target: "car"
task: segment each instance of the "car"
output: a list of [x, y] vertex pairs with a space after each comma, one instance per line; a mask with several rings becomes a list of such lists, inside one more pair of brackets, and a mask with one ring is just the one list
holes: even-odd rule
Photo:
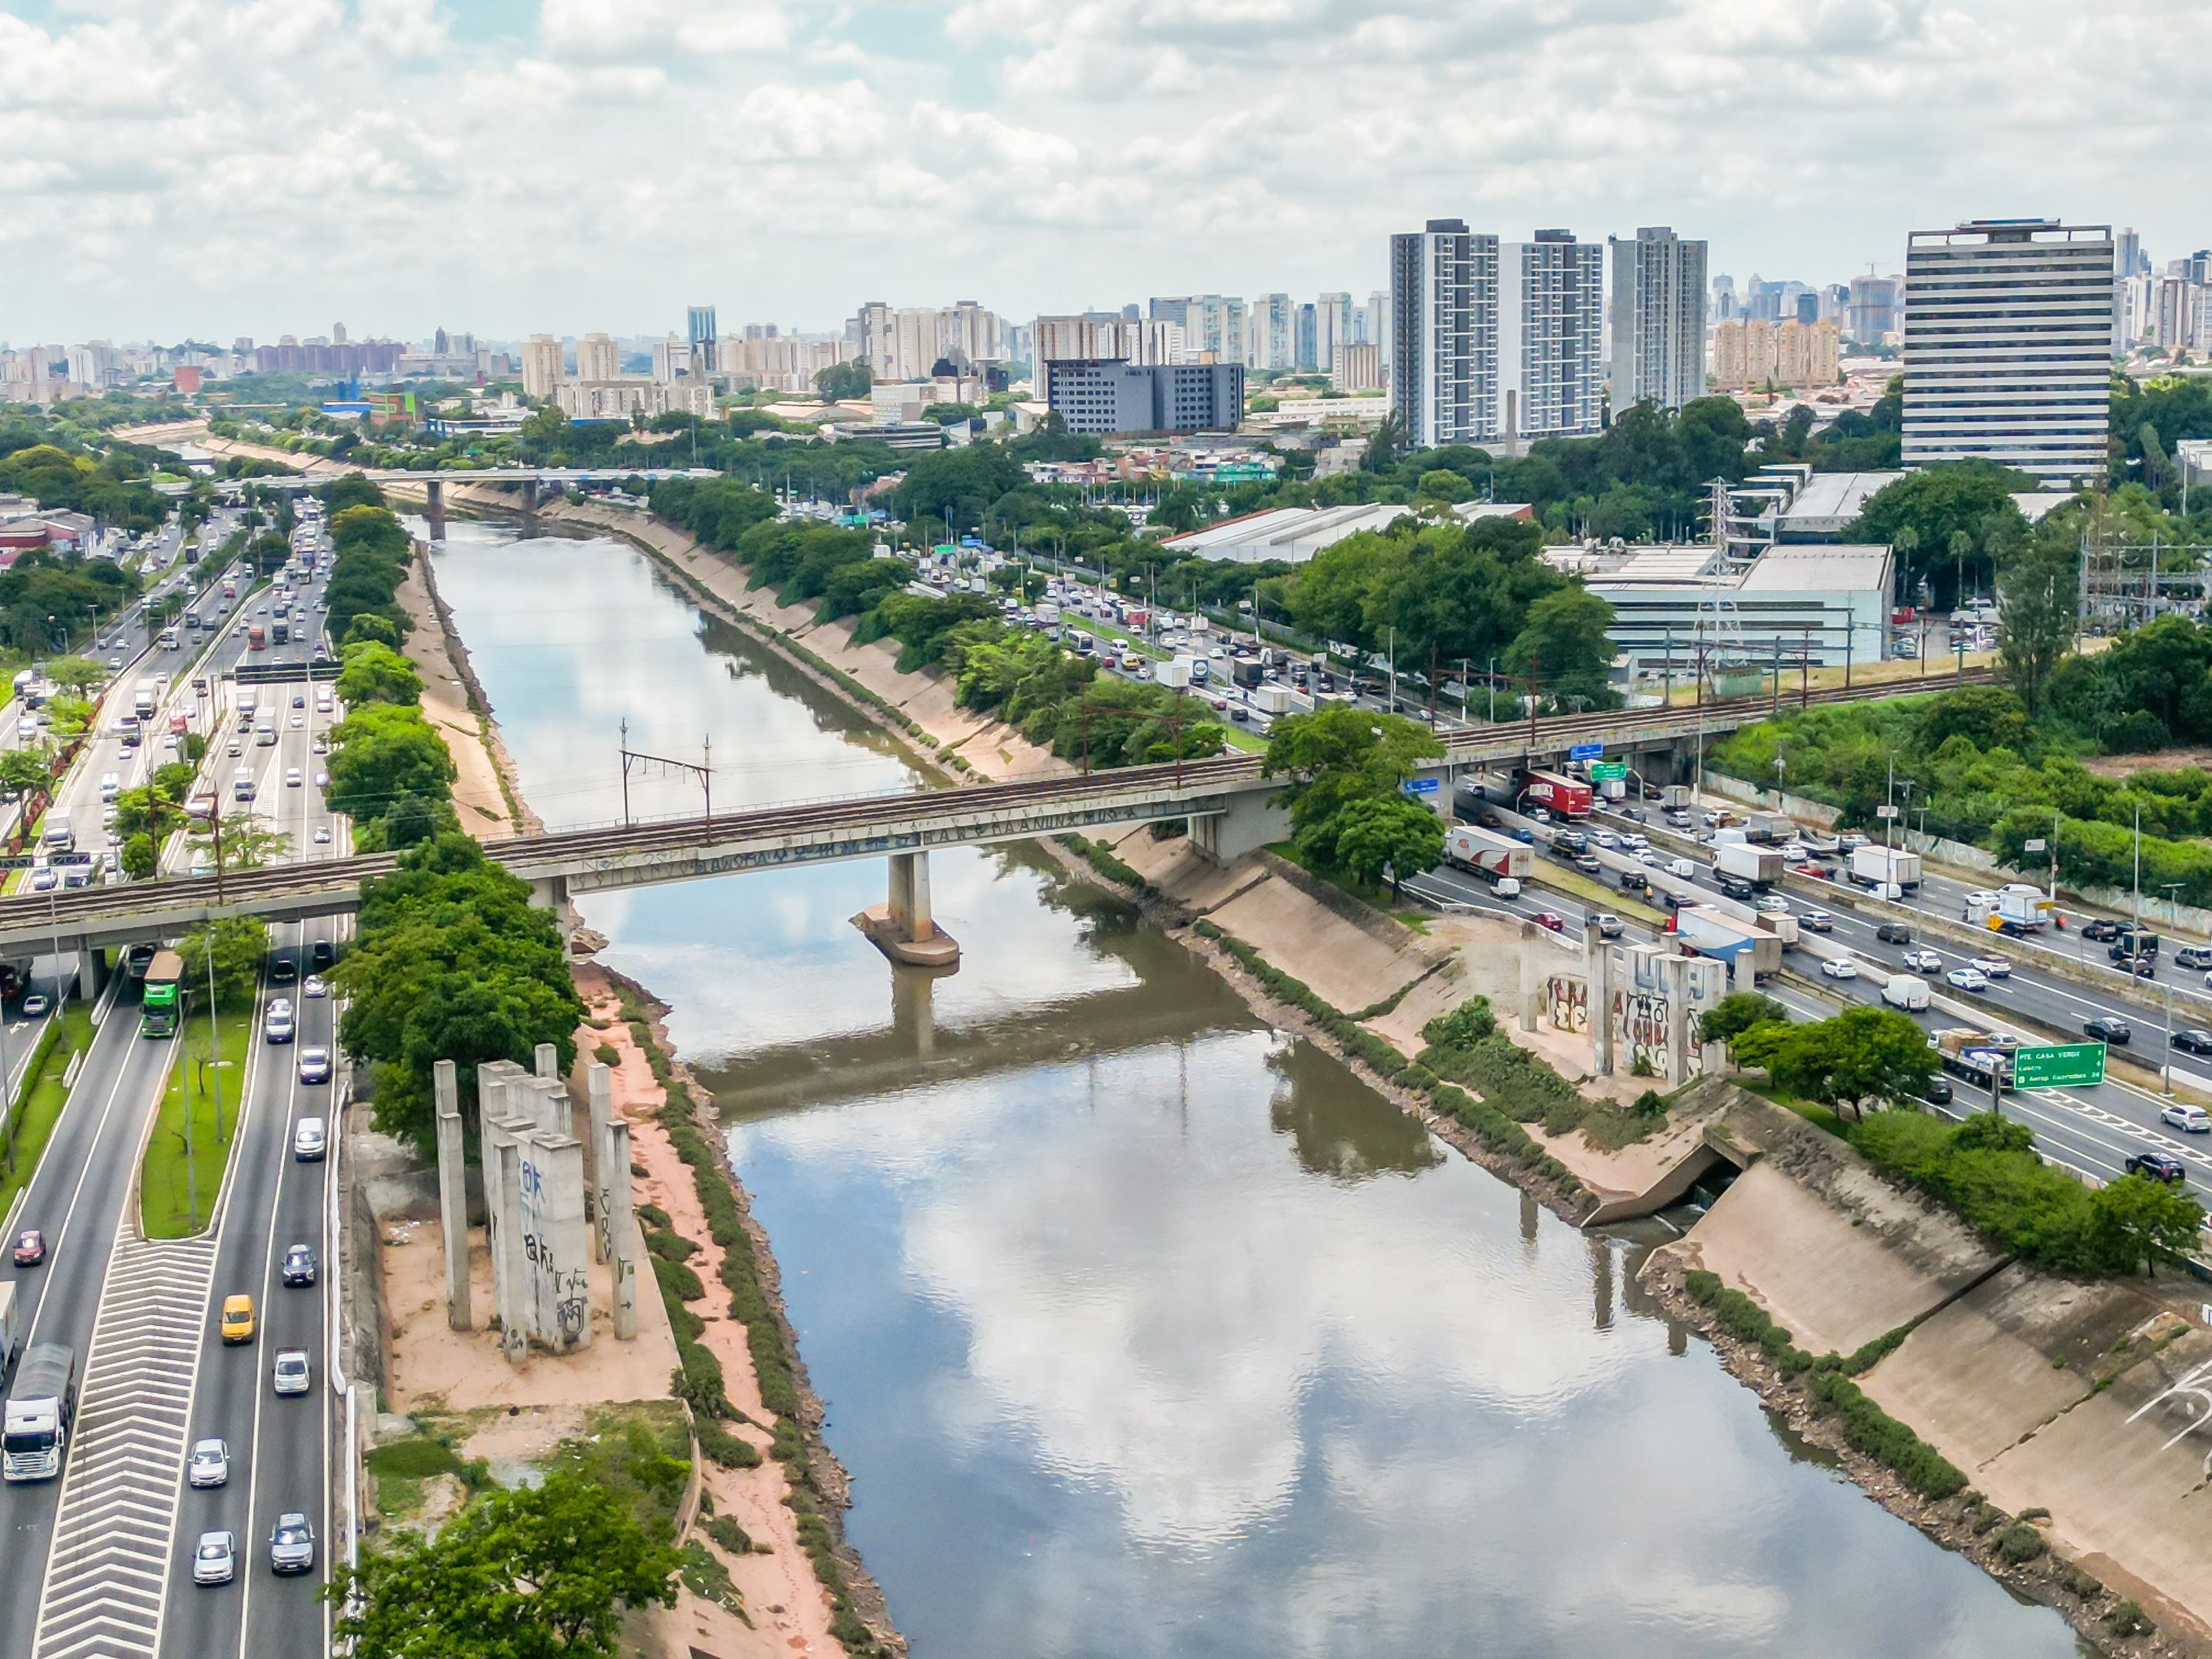
[[1849, 832], [1839, 836], [1838, 839], [1839, 850], [1847, 852], [1864, 848], [1869, 844], [1869, 839], [1865, 835], [1856, 832]]
[[2131, 1041], [2131, 1028], [2125, 1020], [2114, 1017], [2095, 1017], [2086, 1022], [2083, 1029], [2087, 1036], [2114, 1046], [2125, 1046]]
[[1723, 896], [1740, 902], [1747, 902], [1753, 901], [1757, 897], [1756, 890], [1750, 884], [1734, 878], [1723, 878], [1718, 884]]
[[1613, 832], [1601, 830], [1595, 833], [1592, 838], [1598, 847], [1610, 850], [1618, 849], [1621, 844], [1621, 839]]
[[225, 1344], [235, 1345], [252, 1342], [255, 1329], [254, 1304], [252, 1296], [246, 1293], [235, 1293], [226, 1297], [222, 1307], [219, 1328], [222, 1340]]
[[1954, 1097], [1953, 1087], [1948, 1079], [1939, 1075], [1929, 1077], [1921, 1090], [1919, 1097], [1933, 1104], [1949, 1104]]
[[290, 1005], [280, 1000], [271, 1004], [264, 1019], [264, 1041], [270, 1044], [289, 1043], [295, 1039], [296, 1027]]
[[31, 887], [34, 892], [46, 892], [53, 890], [59, 884], [58, 872], [50, 866], [40, 866], [32, 871]]
[[2117, 963], [2116, 966], [2122, 971], [2138, 978], [2155, 979], [2157, 963], [2156, 957], [2144, 955], [2125, 958]]
[[1980, 970], [1970, 966], [1963, 966], [1948, 971], [1945, 975], [1947, 981], [1956, 988], [1974, 993], [1986, 992], [1990, 988], [1990, 981]]
[[187, 1464], [188, 1485], [196, 1490], [219, 1487], [227, 1484], [230, 1470], [230, 1454], [226, 1442], [219, 1438], [208, 1438], [197, 1442], [192, 1448]]
[[296, 1512], [281, 1513], [271, 1533], [270, 1556], [273, 1571], [281, 1575], [312, 1571], [315, 1559], [314, 1534], [305, 1514]]
[[1808, 862], [1792, 864], [1789, 867], [1792, 872], [1811, 878], [1827, 880], [1833, 880], [1833, 872], [1821, 866]]
[[304, 694], [295, 693], [291, 697], [290, 707], [295, 709], [301, 709], [306, 708], [306, 699]]
[[1666, 862], [1665, 855], [1647, 847], [1638, 850], [1636, 855], [1638, 862], [1650, 867], [1663, 868]]
[[321, 999], [328, 996], [328, 985], [319, 975], [311, 975], [302, 983], [301, 989], [303, 997], [309, 999]]
[[270, 977], [274, 983], [289, 983], [296, 978], [298, 971], [296, 962], [288, 954], [279, 954], [272, 960]]
[[286, 1286], [308, 1286], [316, 1284], [318, 1276], [318, 1260], [313, 1247], [303, 1243], [289, 1246], [283, 1260], [283, 1279]]
[[1648, 837], [1642, 833], [1624, 833], [1620, 837], [1621, 847], [1625, 849], [1641, 852], [1649, 848], [1650, 844]]
[[2186, 1028], [2172, 1032], [2169, 1041], [2172, 1048], [2184, 1052], [2200, 1054], [2212, 1054], [2212, 1032], [2198, 1028]]
[[329, 775], [326, 770], [318, 770], [313, 774], [313, 786], [319, 789], [328, 787]]
[[1763, 913], [1785, 915], [1790, 913], [1790, 908], [1787, 899], [1778, 895], [1771, 894], [1756, 899], [1755, 908]]
[[1595, 854], [1585, 853], [1573, 856], [1571, 861], [1577, 870], [1586, 874], [1595, 876], [1602, 872], [1604, 866]]
[[302, 775], [301, 769], [297, 768], [287, 769], [284, 781], [286, 787], [296, 788], [302, 786]]
[[234, 738], [228, 742], [227, 752], [229, 757], [234, 758], [242, 757], [243, 750], [243, 739]]
[[1623, 924], [1619, 917], [1609, 913], [1599, 913], [1595, 919], [1601, 938], [1612, 939], [1621, 937], [1623, 931]]
[[1719, 824], [1720, 815], [1717, 811], [1707, 811], [1701, 814], [1700, 821], [1706, 829], [1716, 828]]
[[2179, 1159], [2169, 1154], [2154, 1152], [2128, 1155], [2124, 1164], [2125, 1173], [2168, 1183], [2178, 1184], [2186, 1182], [2186, 1169]]
[[2000, 894], [1990, 890], [1972, 890], [1965, 896], [1965, 905], [1970, 908], [1978, 904], [1986, 907], [1994, 907], [1999, 902]]
[[274, 1393], [282, 1396], [295, 1396], [309, 1393], [312, 1384], [312, 1366], [309, 1354], [304, 1349], [284, 1349], [277, 1352], [272, 1369], [272, 1385]]
[[230, 1583], [234, 1579], [236, 1562], [235, 1540], [231, 1531], [216, 1529], [202, 1532], [198, 1538], [193, 1552], [192, 1578], [196, 1585], [210, 1586]]
[[1858, 969], [1855, 962], [1850, 958], [1836, 958], [1821, 961], [1820, 972], [1825, 976], [1839, 980], [1856, 979], [1858, 975]]
[[12, 1264], [19, 1268], [33, 1267], [44, 1264], [47, 1255], [47, 1242], [41, 1229], [27, 1227], [20, 1231], [15, 1242], [12, 1251]]
[[2008, 959], [1996, 956], [1984, 956], [1972, 958], [1972, 964], [1991, 980], [2009, 978], [2013, 965]]
[[1555, 933], [1563, 931], [1565, 925], [1563, 918], [1557, 914], [1547, 910], [1541, 910], [1535, 914], [1534, 920], [1538, 925]]
[[1885, 921], [1877, 925], [1876, 939], [1884, 943], [1911, 945], [1914, 938], [1910, 925], [1899, 922]]
[[1644, 814], [1640, 807], [1633, 805], [1624, 805], [1617, 809], [1619, 815], [1632, 821], [1640, 823], [1644, 821]]
[[329, 939], [317, 939], [310, 945], [309, 957], [311, 965], [318, 969], [328, 965], [334, 960], [334, 946]]
[[1813, 908], [1800, 914], [1798, 920], [1801, 928], [1817, 933], [1828, 933], [1832, 931], [1835, 918], [1832, 914], [1820, 908]]
[[49, 1011], [52, 1006], [49, 998], [43, 994], [33, 993], [24, 999], [21, 1007], [22, 1015], [27, 1019], [42, 1018]]
[[111, 670], [119, 670], [124, 666], [125, 659], [119, 655], [110, 656], [106, 665]]
[[2122, 924], [2116, 921], [2104, 918], [2092, 918], [2082, 922], [2080, 928], [2081, 938], [2093, 942], [2106, 942], [2117, 939], [2124, 931]]
[[325, 1120], [318, 1116], [301, 1117], [296, 1127], [294, 1139], [294, 1154], [296, 1161], [320, 1161], [325, 1157], [327, 1144], [327, 1133]]
[[300, 1050], [298, 1059], [298, 1073], [300, 1081], [304, 1085], [318, 1085], [328, 1083], [331, 1074], [331, 1057], [328, 1048], [310, 1046]]
[[2212, 1133], [2212, 1114], [2208, 1114], [2203, 1108], [2192, 1103], [2175, 1102], [2162, 1106], [2160, 1115], [2162, 1122], [2189, 1133]]

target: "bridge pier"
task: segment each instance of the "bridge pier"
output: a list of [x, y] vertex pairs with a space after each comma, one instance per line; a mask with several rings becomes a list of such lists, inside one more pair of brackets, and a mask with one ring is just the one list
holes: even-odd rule
[[1231, 796], [1227, 810], [1220, 813], [1191, 817], [1189, 820], [1191, 843], [1203, 854], [1216, 862], [1225, 865], [1290, 836], [1291, 830], [1288, 816], [1273, 794], [1265, 796], [1241, 793]]
[[570, 942], [577, 922], [569, 897], [568, 878], [562, 874], [532, 879], [532, 903], [533, 907], [550, 909], [565, 949]]
[[426, 506], [428, 513], [434, 520], [443, 516], [443, 486], [441, 482], [437, 480], [426, 481]]
[[520, 485], [522, 510], [526, 514], [534, 514], [537, 510], [539, 486], [539, 481], [535, 476], [523, 480]]
[[104, 952], [81, 942], [78, 948], [77, 989], [79, 999], [88, 1006], [96, 1000], [108, 977]]
[[461, 1332], [473, 1329], [463, 1121], [459, 1112], [456, 1063], [447, 1059], [434, 1063], [434, 1091], [441, 1216], [445, 1264], [449, 1328]]
[[892, 962], [911, 966], [950, 969], [958, 965], [959, 944], [936, 925], [932, 912], [927, 852], [891, 854], [887, 902], [867, 908], [851, 920]]

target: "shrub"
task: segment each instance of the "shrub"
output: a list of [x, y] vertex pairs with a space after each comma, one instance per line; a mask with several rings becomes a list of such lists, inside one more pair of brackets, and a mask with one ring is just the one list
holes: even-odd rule
[[706, 1287], [696, 1273], [688, 1267], [656, 1254], [653, 1258], [653, 1270], [666, 1298], [677, 1303], [697, 1301], [706, 1295]]
[[1662, 1117], [1666, 1114], [1667, 1100], [1655, 1090], [1647, 1089], [1637, 1098], [1632, 1109], [1639, 1115]]
[[702, 1522], [702, 1530], [717, 1544], [734, 1556], [753, 1553], [757, 1547], [744, 1529], [734, 1519], [726, 1516], [717, 1516]]
[[1826, 1413], [1836, 1417], [1847, 1445], [1885, 1464], [1912, 1491], [1923, 1497], [1938, 1500], [1953, 1496], [1966, 1486], [1965, 1475], [1905, 1425], [1890, 1417], [1839, 1370], [1814, 1370], [1808, 1391]]
[[1429, 1021], [1420, 1032], [1425, 1044], [1468, 1051], [1497, 1033], [1497, 1019], [1487, 996], [1479, 994], [1466, 1000], [1449, 1013]]
[[422, 1480], [443, 1474], [462, 1474], [465, 1465], [448, 1447], [434, 1439], [418, 1437], [400, 1440], [374, 1449], [363, 1459], [368, 1468], [379, 1476], [407, 1480]]
[[696, 1243], [665, 1227], [647, 1231], [645, 1240], [647, 1249], [655, 1255], [672, 1263], [686, 1263], [699, 1248]]
[[702, 1453], [716, 1464], [727, 1468], [747, 1468], [757, 1467], [763, 1462], [761, 1451], [749, 1442], [727, 1429], [713, 1417], [702, 1414], [695, 1421], [694, 1429]]
[[2136, 1601], [2130, 1599], [2122, 1601], [2107, 1617], [2106, 1623], [2116, 1634], [2124, 1638], [2146, 1636], [2154, 1633], [2155, 1626]]
[[2024, 1521], [2017, 1521], [2006, 1528], [1997, 1540], [1998, 1552], [2002, 1559], [2012, 1565], [2022, 1565], [2042, 1554], [2046, 1547], [2045, 1540], [2036, 1528]]

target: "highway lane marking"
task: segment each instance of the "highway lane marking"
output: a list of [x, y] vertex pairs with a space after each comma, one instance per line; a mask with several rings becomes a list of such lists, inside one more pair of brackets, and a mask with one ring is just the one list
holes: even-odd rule
[[34, 1659], [151, 1659], [158, 1651], [177, 1519], [185, 1443], [197, 1385], [216, 1251], [214, 1239], [151, 1242], [135, 1237], [126, 1216], [119, 1220], [83, 1376], [76, 1429], [65, 1471], [40, 1601]]

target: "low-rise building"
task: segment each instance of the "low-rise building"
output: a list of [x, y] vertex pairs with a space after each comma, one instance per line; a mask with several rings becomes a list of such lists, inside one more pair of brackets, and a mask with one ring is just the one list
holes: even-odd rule
[[1658, 675], [1668, 664], [1680, 679], [1696, 664], [1735, 663], [1831, 665], [1883, 659], [1894, 574], [1889, 546], [1831, 544], [1773, 545], [1748, 564], [1729, 559], [1722, 550], [1706, 545], [1547, 550], [1544, 557], [1613, 606], [1616, 620], [1607, 635], [1641, 676]]
[[[1164, 548], [1180, 556], [1251, 564], [1273, 561], [1301, 564], [1343, 538], [1363, 531], [1381, 531], [1413, 510], [1403, 504], [1370, 503], [1323, 508], [1272, 508], [1231, 518], [1164, 540]], [[1527, 503], [1467, 502], [1450, 509], [1464, 523], [1486, 517], [1529, 519], [1534, 509]]]
[[1139, 364], [1120, 360], [1084, 359], [1046, 362], [1046, 403], [1070, 431], [1101, 435], [1152, 432], [1175, 433], [1232, 429], [1243, 416], [1244, 368], [1237, 363]]

